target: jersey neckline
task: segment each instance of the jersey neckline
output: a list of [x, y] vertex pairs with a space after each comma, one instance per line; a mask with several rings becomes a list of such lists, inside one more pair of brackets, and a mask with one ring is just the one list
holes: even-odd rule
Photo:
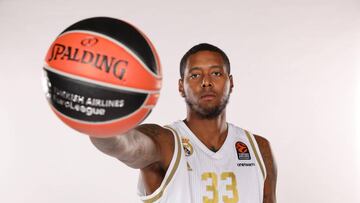
[[228, 129], [228, 131], [224, 142], [218, 151], [216, 152], [211, 151], [189, 128], [182, 120], [179, 120], [178, 122], [191, 138], [192, 141], [205, 153], [211, 157], [215, 159], [222, 159], [226, 153], [226, 147], [225, 147], [230, 141], [230, 137], [232, 129], [232, 125], [229, 123], [227, 123]]

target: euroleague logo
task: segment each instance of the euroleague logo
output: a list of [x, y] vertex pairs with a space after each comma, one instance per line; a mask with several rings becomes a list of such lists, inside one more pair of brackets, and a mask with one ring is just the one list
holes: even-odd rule
[[237, 154], [239, 160], [250, 160], [251, 158], [249, 150], [247, 146], [247, 145], [242, 142], [238, 141], [237, 143], [236, 141], [235, 147]]

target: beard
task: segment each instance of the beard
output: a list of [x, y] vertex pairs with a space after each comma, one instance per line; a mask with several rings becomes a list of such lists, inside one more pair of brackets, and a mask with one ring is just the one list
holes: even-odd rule
[[220, 104], [216, 106], [208, 108], [200, 106], [199, 104], [191, 101], [186, 97], [185, 96], [185, 100], [187, 104], [193, 112], [194, 111], [200, 118], [205, 119], [212, 119], [217, 117], [223, 112], [227, 105], [229, 101], [230, 94], [229, 93], [226, 97], [222, 98]]

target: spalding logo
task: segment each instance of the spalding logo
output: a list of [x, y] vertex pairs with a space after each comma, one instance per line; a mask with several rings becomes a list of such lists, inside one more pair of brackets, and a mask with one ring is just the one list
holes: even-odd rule
[[[74, 48], [70, 46], [67, 46], [62, 44], [56, 43], [52, 48], [50, 58], [46, 60], [49, 62], [55, 60], [65, 60], [72, 61], [84, 64], [91, 64], [93, 67], [106, 72], [106, 73], [110, 73], [110, 70], [112, 70], [112, 75], [121, 80], [123, 79], [128, 65], [128, 60], [118, 59], [114, 57], [110, 57], [106, 55], [101, 54], [92, 52], [88, 50], [83, 50], [78, 48]], [[89, 39], [85, 42], [90, 44], [96, 42]]]
[[81, 41], [81, 45], [86, 46], [84, 47], [89, 47], [93, 46], [97, 44], [98, 40], [96, 37], [91, 37], [93, 36], [89, 37], [86, 38]]

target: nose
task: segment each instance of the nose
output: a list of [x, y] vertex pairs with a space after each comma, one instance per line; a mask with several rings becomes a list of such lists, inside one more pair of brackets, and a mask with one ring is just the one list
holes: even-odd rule
[[213, 85], [210, 77], [206, 76], [204, 76], [202, 82], [201, 87], [205, 88], [206, 87], [212, 87]]

